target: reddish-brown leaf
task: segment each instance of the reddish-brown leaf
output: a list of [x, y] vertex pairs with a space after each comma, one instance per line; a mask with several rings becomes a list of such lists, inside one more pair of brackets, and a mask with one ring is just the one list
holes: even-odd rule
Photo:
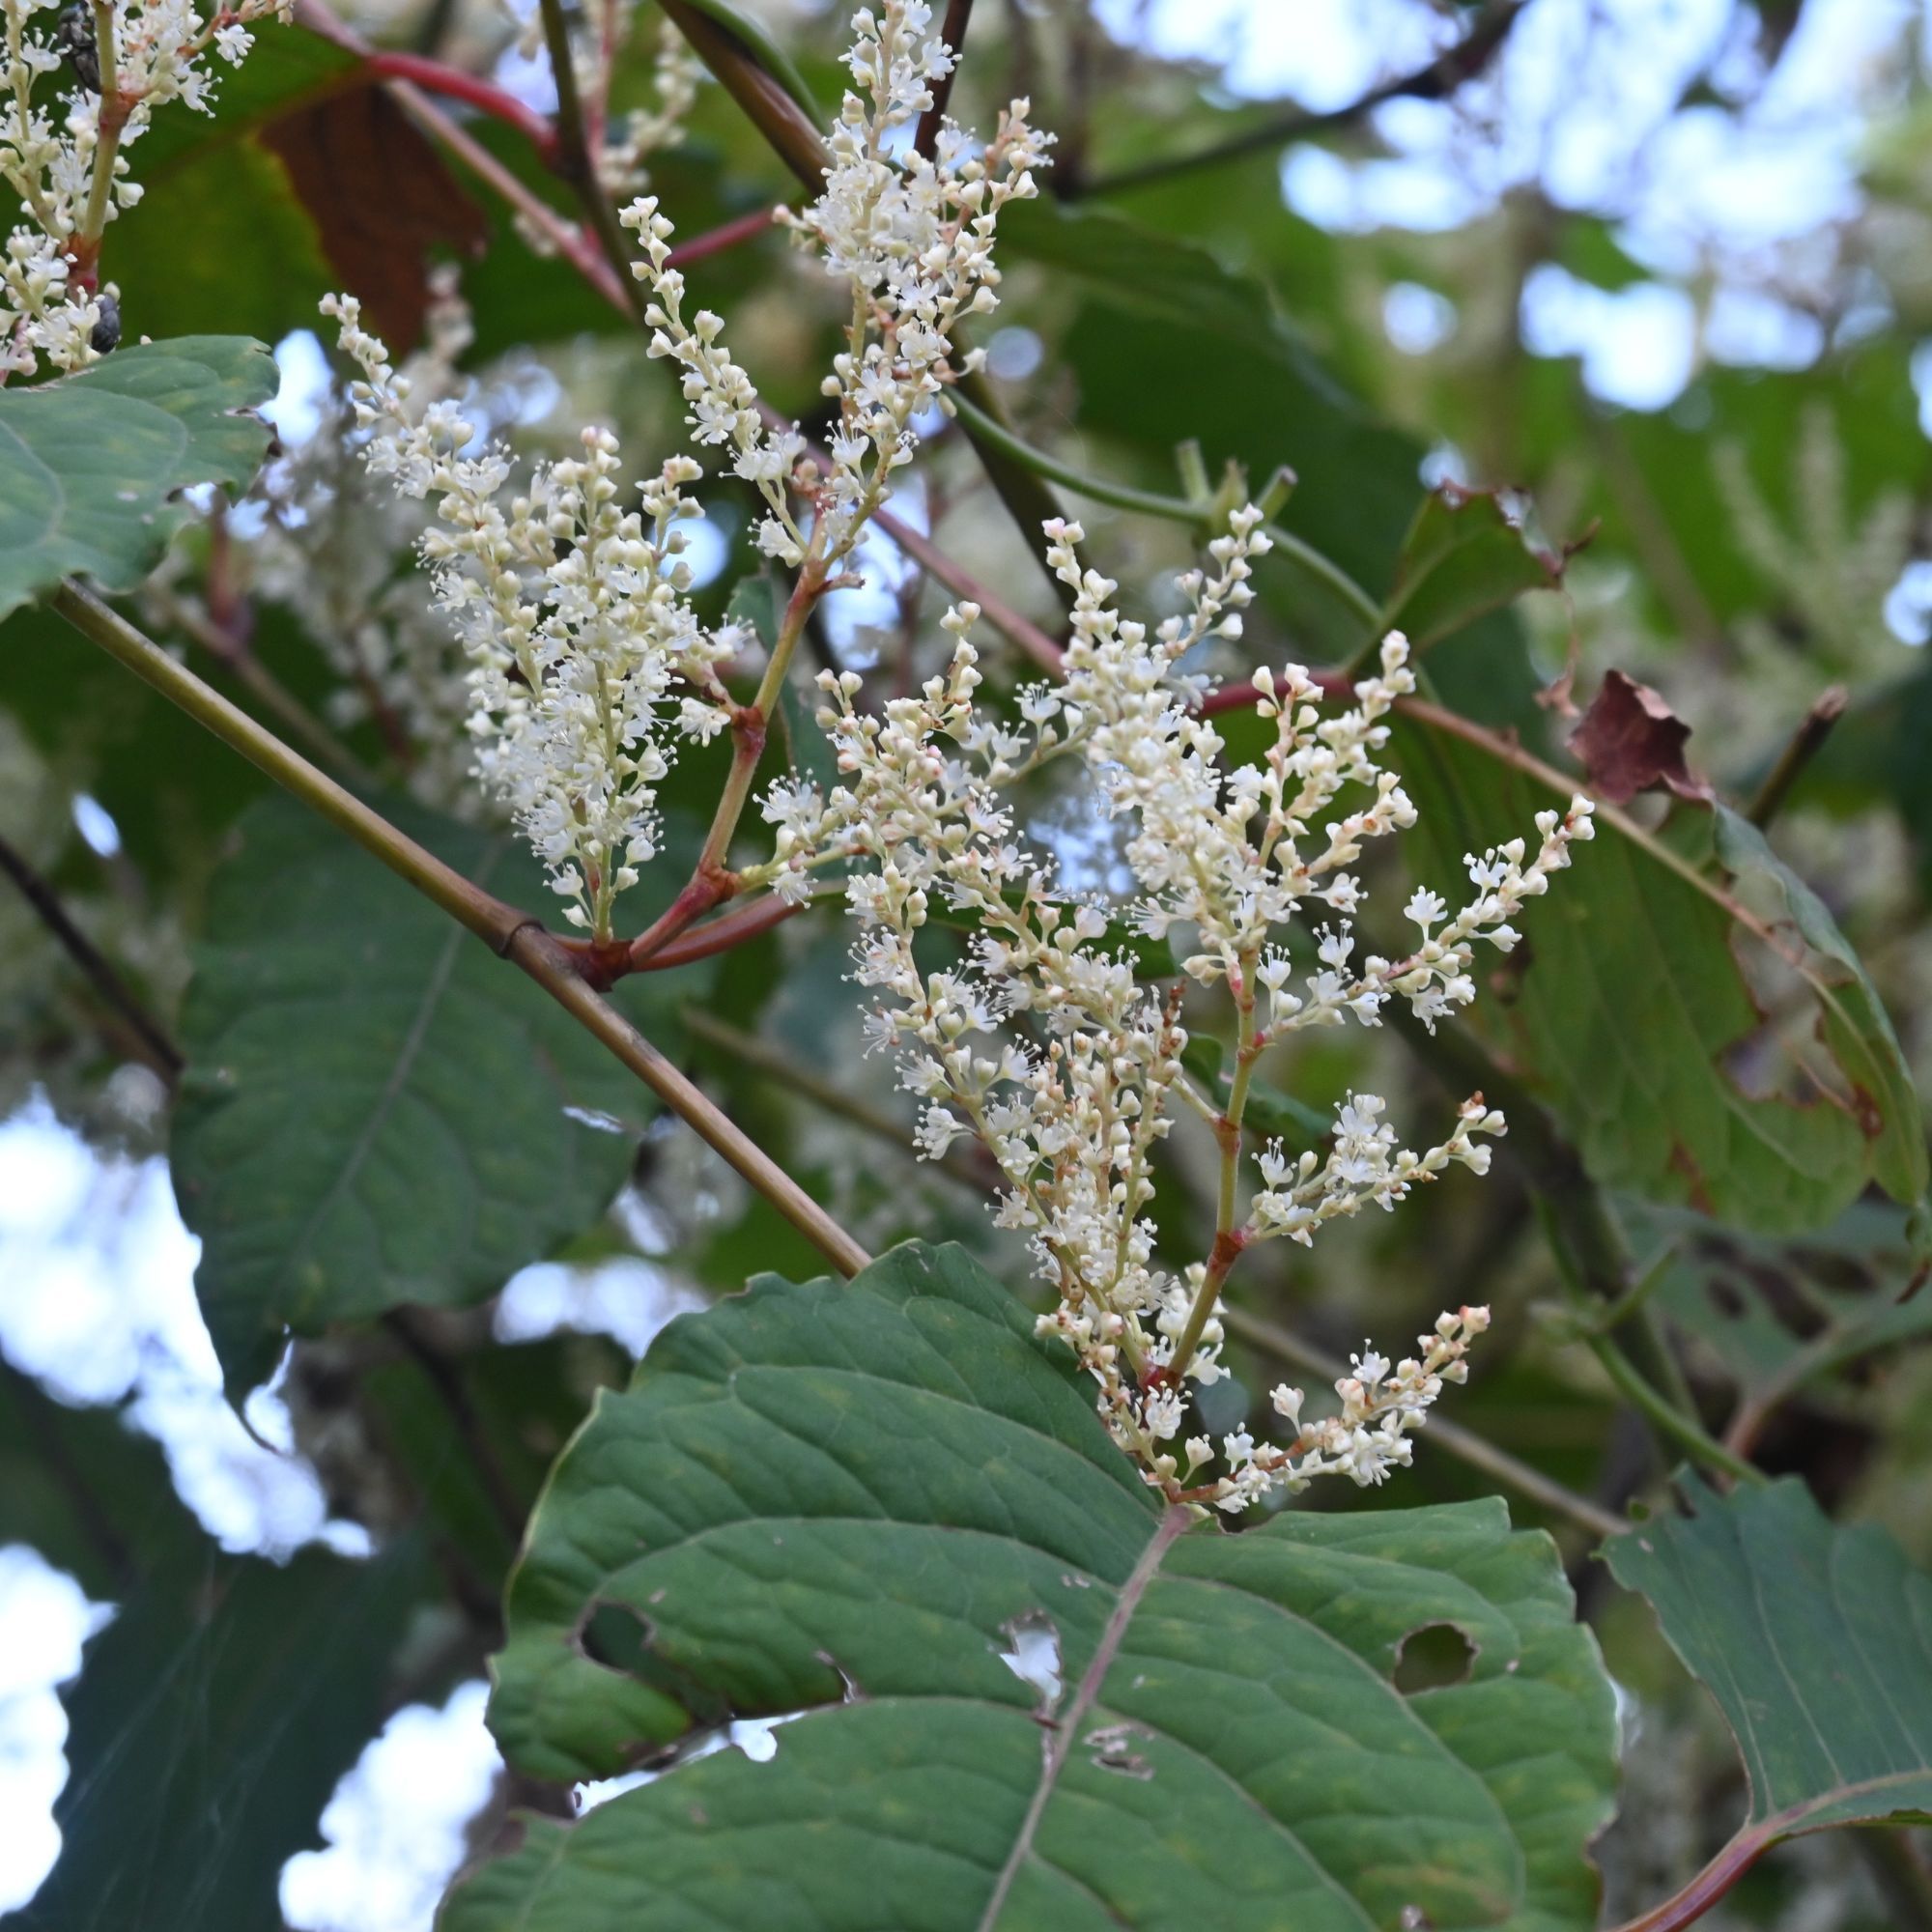
[[1595, 793], [1617, 806], [1628, 803], [1638, 791], [1662, 787], [1686, 799], [1709, 802], [1713, 796], [1710, 785], [1688, 769], [1684, 753], [1691, 727], [1674, 715], [1660, 693], [1612, 668], [1568, 742], [1583, 763]]
[[468, 255], [480, 254], [490, 234], [485, 213], [464, 192], [436, 152], [379, 83], [344, 88], [280, 117], [262, 129], [258, 137], [279, 157], [316, 228], [327, 258], [349, 291], [359, 297], [379, 331], [399, 355], [419, 341], [429, 298], [428, 274], [432, 251], [440, 246]]

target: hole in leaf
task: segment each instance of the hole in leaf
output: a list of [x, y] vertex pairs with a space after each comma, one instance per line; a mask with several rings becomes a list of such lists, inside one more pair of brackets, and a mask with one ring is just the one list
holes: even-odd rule
[[1401, 1643], [1393, 1678], [1394, 1686], [1405, 1697], [1467, 1682], [1476, 1655], [1475, 1647], [1460, 1628], [1446, 1623], [1426, 1626], [1408, 1634]]
[[649, 1648], [655, 1634], [650, 1621], [631, 1605], [607, 1602], [593, 1602], [580, 1629], [578, 1642], [582, 1653], [599, 1665], [633, 1676], [645, 1676], [650, 1666]]
[[738, 1719], [694, 1733], [658, 1751], [640, 1768], [609, 1779], [580, 1783], [572, 1788], [573, 1807], [579, 1815], [723, 1750], [734, 1747], [755, 1764], [774, 1760], [779, 1750], [777, 1728], [810, 1713], [803, 1710], [760, 1718]]
[[729, 1705], [722, 1695], [695, 1682], [653, 1648], [657, 1635], [656, 1628], [643, 1612], [632, 1605], [602, 1600], [591, 1603], [577, 1632], [577, 1648], [588, 1661], [613, 1672], [637, 1680], [685, 1707], [696, 1726], [719, 1726], [729, 1719]]
[[1093, 1754], [1091, 1761], [1098, 1769], [1140, 1781], [1151, 1781], [1155, 1774], [1152, 1765], [1135, 1747], [1137, 1741], [1147, 1735], [1139, 1726], [1123, 1722], [1099, 1728], [1087, 1735], [1083, 1743]]
[[1061, 1648], [1057, 1629], [1052, 1620], [1039, 1611], [1031, 1611], [1002, 1627], [1011, 1646], [998, 1655], [1014, 1675], [1037, 1690], [1040, 1715], [1051, 1716], [1063, 1693]]

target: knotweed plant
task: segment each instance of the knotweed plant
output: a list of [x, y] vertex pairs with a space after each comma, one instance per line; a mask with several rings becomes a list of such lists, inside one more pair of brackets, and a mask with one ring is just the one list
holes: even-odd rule
[[[156, 1652], [234, 1659], [266, 1696], [295, 1658], [317, 1747], [209, 1758], [209, 1791], [288, 1775], [261, 1857], [218, 1880], [221, 1922], [314, 1918], [285, 1862], [384, 1710], [493, 1651], [488, 1721], [514, 1783], [623, 1787], [585, 1817], [498, 1817], [460, 1833], [480, 1854], [437, 1913], [450, 1932], [509, 1925], [1455, 1925], [1572, 1931], [1605, 1918], [1590, 1854], [1612, 1810], [1618, 1699], [1566, 1576], [1582, 1547], [1512, 1525], [1500, 1497], [1391, 1512], [1288, 1507], [1387, 1483], [1423, 1443], [1464, 1461], [1603, 1547], [1749, 1744], [1752, 1804], [1708, 1866], [1630, 1926], [1680, 1932], [1782, 1834], [1918, 1819], [1931, 1762], [1922, 1577], [1868, 1524], [1841, 1534], [1753, 1458], [1766, 1431], [1856, 1378], [1932, 1267], [1931, 1155], [1898, 1038], [1835, 913], [1770, 841], [1833, 708], [1812, 706], [1742, 811], [1657, 693], [1611, 679], [1567, 747], [1531, 660], [1492, 648], [1502, 605], [1563, 582], [1525, 503], [1480, 488], [1423, 493], [1411, 453], [1308, 364], [1286, 381], [1265, 278], [1229, 193], [1257, 136], [1136, 112], [1135, 10], [872, 0], [855, 12], [835, 112], [812, 105], [809, 57], [839, 26], [734, 0], [511, 0], [336, 22], [309, 0], [207, 133], [188, 118], [280, 0], [6, 0], [0, 173], [18, 207], [0, 281], [0, 913], [16, 896], [66, 952], [22, 1064], [140, 1071], [118, 1116], [170, 1109], [167, 1171], [217, 1369], [209, 1403], [285, 1392], [302, 1511], [326, 1551], [220, 1565], [128, 1434], [112, 1361], [91, 1418], [31, 1386], [75, 1315], [1, 1323], [0, 1420], [55, 1460], [22, 1524], [72, 1571], [72, 1610], [128, 1600], [90, 1654], [46, 1922], [129, 1923], [234, 1833], [163, 1792], [180, 1829], [154, 1861], [102, 1755], [150, 1711], [210, 1735], [262, 1728], [205, 1719], [204, 1670], [163, 1672]], [[1691, 401], [1747, 432], [1751, 473], [1722, 458], [1723, 584], [1605, 535], [1629, 615], [1667, 611], [1699, 658], [1753, 647], [1747, 576], [1856, 671], [1908, 534], [1870, 431], [1905, 363], [1841, 332], [1790, 383], [1832, 384], [1853, 474], [1806, 429], [1797, 470], [1760, 500], [1784, 407], [1746, 423], [1746, 384], [1702, 382]], [[1566, 1304], [1540, 1330], [1581, 1420], [1655, 1433], [1646, 1465], [1608, 1435], [1615, 1494], [1587, 1492], [1434, 1417], [1481, 1357], [1487, 1281]], [[1332, 1363], [1296, 1325], [1229, 1307], [1417, 1236], [1460, 1252]], [[1719, 1274], [1803, 1276], [1830, 1247], [1815, 1346], [1719, 1370]], [[1053, 415], [1151, 465], [1185, 431], [1312, 474], [1217, 478], [1183, 441], [1175, 495], [1037, 446]], [[1430, 64], [1357, 105], [1420, 90], [1453, 106], [1510, 29], [1511, 7], [1421, 10]], [[1059, 152], [1007, 90], [952, 120], [956, 38], [971, 21], [970, 84], [1009, 71], [1066, 86], [1083, 137]], [[1521, 1198], [1467, 1218], [1507, 1129], [1549, 1254], [1513, 1247]], [[1381, 1049], [1395, 1032], [1457, 1084], [1439, 1103], [1393, 1104]], [[855, 650], [862, 581], [895, 546], [896, 635]], [[346, 382], [302, 395], [322, 260]], [[744, 140], [798, 179], [787, 206], [744, 205]], [[57, 1289], [72, 1270], [40, 1208], [15, 1229]], [[1656, 437], [1632, 440], [1611, 496], [1657, 481]], [[164, 306], [211, 295], [191, 336], [150, 341]], [[1257, 1357], [1308, 1365], [1331, 1389], [1255, 1382]], [[1783, 495], [1817, 513], [1780, 559]], [[1693, 536], [1697, 476], [1659, 497]], [[1478, 294], [1469, 261], [1438, 264], [1446, 297]], [[1886, 1895], [1918, 1898], [1924, 1873], [1888, 1869]]]
[[[1351, 867], [1369, 843], [1416, 822], [1397, 778], [1377, 764], [1393, 701], [1413, 689], [1406, 639], [1392, 634], [1350, 708], [1325, 716], [1301, 667], [1256, 678], [1276, 736], [1262, 765], [1230, 768], [1179, 661], [1209, 635], [1236, 636], [1252, 560], [1268, 547], [1250, 505], [1182, 586], [1192, 608], [1151, 634], [1113, 607], [1114, 583], [1077, 562], [1078, 526], [1050, 526], [1048, 557], [1076, 597], [1065, 683], [1021, 694], [1022, 732], [981, 716], [971, 605], [948, 613], [956, 643], [948, 672], [875, 719], [856, 711], [857, 677], [825, 678], [844, 784], [824, 800], [795, 784], [767, 801], [789, 861], [830, 843], [874, 862], [846, 887], [861, 928], [855, 977], [880, 995], [871, 1029], [924, 1104], [918, 1138], [929, 1157], [969, 1134], [992, 1152], [1005, 1184], [999, 1221], [1026, 1235], [1038, 1270], [1060, 1297], [1039, 1329], [1065, 1338], [1100, 1386], [1100, 1408], [1117, 1438], [1170, 1495], [1238, 1512], [1279, 1483], [1294, 1490], [1328, 1472], [1370, 1485], [1410, 1459], [1408, 1436], [1490, 1320], [1482, 1307], [1442, 1315], [1416, 1356], [1392, 1365], [1370, 1348], [1339, 1384], [1341, 1415], [1303, 1421], [1301, 1390], [1277, 1387], [1272, 1402], [1295, 1433], [1286, 1445], [1260, 1447], [1246, 1432], [1181, 1441], [1188, 1386], [1217, 1379], [1222, 1330], [1213, 1313], [1226, 1275], [1247, 1247], [1283, 1236], [1308, 1246], [1324, 1222], [1395, 1204], [1456, 1162], [1483, 1174], [1503, 1116], [1471, 1095], [1445, 1140], [1420, 1152], [1402, 1148], [1379, 1096], [1350, 1095], [1325, 1155], [1266, 1144], [1244, 1203], [1243, 1114], [1255, 1065], [1268, 1048], [1304, 1029], [1377, 1021], [1394, 999], [1428, 1026], [1474, 999], [1474, 946], [1514, 947], [1513, 916], [1570, 862], [1570, 844], [1592, 834], [1589, 802], [1539, 814], [1535, 855], [1520, 840], [1467, 861], [1473, 897], [1452, 917], [1436, 895], [1418, 890], [1406, 909], [1420, 937], [1404, 957], [1357, 956], [1350, 920], [1363, 895]], [[1001, 794], [1049, 759], [1076, 755], [1126, 831], [1142, 934], [1185, 937], [1184, 975], [1232, 998], [1238, 1031], [1235, 1079], [1223, 1103], [1184, 1071], [1179, 991], [1143, 982], [1103, 910], [1064, 894]], [[1215, 1137], [1221, 1152], [1215, 1240], [1208, 1255], [1175, 1273], [1154, 1260], [1152, 1155], [1179, 1115], [1193, 1112]], [[922, 971], [914, 941], [943, 908], [977, 928], [963, 967]], [[1314, 918], [1314, 970], [1296, 970], [1285, 938]]]
[[[1339, 1385], [1340, 1413], [1305, 1419], [1300, 1389], [1274, 1390], [1285, 1441], [1187, 1434], [1189, 1392], [1221, 1375], [1217, 1297], [1241, 1253], [1402, 1199], [1458, 1163], [1482, 1174], [1503, 1117], [1473, 1094], [1437, 1144], [1404, 1148], [1378, 1095], [1350, 1095], [1325, 1152], [1246, 1150], [1245, 1100], [1261, 1056], [1304, 1029], [1376, 1023], [1393, 1000], [1429, 1027], [1475, 998], [1475, 947], [1513, 948], [1516, 918], [1592, 831], [1588, 801], [1538, 815], [1536, 838], [1467, 859], [1473, 896], [1456, 912], [1427, 890], [1406, 905], [1416, 943], [1395, 959], [1357, 949], [1363, 852], [1416, 820], [1396, 775], [1379, 765], [1393, 704], [1414, 689], [1406, 639], [1392, 634], [1346, 708], [1325, 712], [1304, 668], [1255, 677], [1275, 738], [1260, 764], [1229, 767], [1185, 661], [1209, 639], [1238, 639], [1254, 568], [1270, 549], [1260, 508], [1244, 505], [1180, 586], [1187, 610], [1151, 630], [1119, 611], [1114, 582], [1080, 562], [1081, 526], [1048, 522], [1045, 557], [1072, 600], [1062, 679], [1021, 691], [1016, 724], [981, 705], [976, 606], [949, 610], [950, 664], [917, 694], [867, 712], [855, 672], [820, 677], [841, 784], [781, 780], [763, 795], [773, 857], [727, 879], [797, 902], [838, 862], [859, 931], [853, 977], [876, 998], [868, 1029], [922, 1103], [918, 1146], [935, 1159], [963, 1135], [990, 1152], [1002, 1181], [998, 1222], [1021, 1234], [1058, 1303], [1039, 1327], [1067, 1342], [1094, 1378], [1113, 1435], [1170, 1496], [1232, 1511], [1331, 1472], [1370, 1485], [1410, 1459], [1410, 1436], [1490, 1319], [1482, 1307], [1447, 1312], [1398, 1364], [1367, 1348]], [[745, 722], [722, 676], [752, 639], [695, 614], [680, 524], [698, 515], [699, 462], [678, 453], [642, 483], [633, 509], [615, 439], [586, 428], [582, 458], [544, 467], [505, 503], [511, 465], [445, 397], [419, 406], [350, 298], [332, 298], [371, 469], [438, 510], [421, 554], [469, 657], [476, 775], [509, 809], [594, 945], [615, 947], [614, 905], [660, 845], [656, 792], [682, 738], [703, 742]], [[787, 224], [850, 296], [851, 324], [823, 386], [837, 418], [823, 449], [767, 409], [712, 311], [688, 309], [669, 219], [649, 196], [623, 211], [640, 247], [651, 354], [678, 367], [692, 439], [759, 495], [758, 549], [794, 574], [788, 611], [751, 714], [768, 719], [806, 613], [846, 581], [856, 541], [917, 451], [916, 418], [981, 356], [955, 347], [961, 321], [997, 305], [996, 225], [1005, 205], [1030, 195], [1047, 146], [1014, 100], [988, 144], [947, 123], [929, 158], [901, 140], [952, 61], [920, 0], [855, 14], [850, 89], [826, 147], [825, 191]], [[1124, 830], [1141, 935], [1182, 942], [1184, 976], [1232, 1001], [1237, 1035], [1233, 1089], [1223, 1101], [1186, 1073], [1180, 990], [1143, 979], [1104, 908], [1070, 895], [1027, 832], [1012, 791], [1049, 763], [1076, 758]], [[1156, 1259], [1155, 1149], [1188, 1114], [1220, 1144], [1218, 1217], [1210, 1253], [1177, 1269]], [[939, 918], [973, 928], [959, 965], [923, 969], [915, 942]], [[704, 859], [722, 869], [753, 775], [738, 761]]]

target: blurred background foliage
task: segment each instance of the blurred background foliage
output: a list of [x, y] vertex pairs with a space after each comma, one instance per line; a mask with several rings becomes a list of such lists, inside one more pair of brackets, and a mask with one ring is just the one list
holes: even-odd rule
[[[1268, 1065], [1290, 1137], [1358, 1084], [1411, 1120], [1470, 1068], [1520, 1084], [1527, 1152], [1238, 1280], [1237, 1378], [1212, 1393], [1218, 1427], [1256, 1392], [1449, 1304], [1497, 1308], [1456, 1422], [1605, 1511], [1656, 1492], [1670, 1461], [1620, 1399], [1569, 1306], [1606, 1267], [1650, 1285], [1639, 1338], [1657, 1374], [1763, 1466], [1931, 1560], [1922, 1127], [1911, 1103], [1873, 1092], [1932, 1076], [1932, 98], [1927, 18], [1890, 0], [980, 0], [953, 112], [983, 127], [1011, 92], [1059, 132], [1052, 181], [1003, 228], [1004, 304], [985, 336], [991, 401], [1062, 469], [1167, 499], [1171, 515], [1065, 493], [1106, 571], [1156, 613], [1229, 465], [1258, 493], [1286, 467], [1284, 526], [1319, 554], [1266, 572], [1241, 662], [1345, 663], [1369, 633], [1340, 573], [1425, 641], [1435, 701], [1507, 735], [1490, 749], [1406, 725], [1405, 772], [1432, 829], [1426, 870], [1506, 833], [1545, 801], [1492, 748], [1519, 744], [1570, 773], [1575, 722], [1613, 668], [1688, 725], [1687, 797], [1646, 784], [1629, 808], [1680, 867], [1607, 838], [1583, 857], [1573, 913], [1538, 908], [1522, 957], [1494, 976], [1496, 1019], [1457, 1045], [1378, 1034], [1311, 1041]], [[683, 1130], [592, 1069], [552, 1068], [580, 1117], [560, 1149], [555, 1095], [453, 1065], [440, 1104], [464, 1120], [453, 1148], [404, 1133], [382, 1156], [401, 1220], [454, 1163], [497, 1222], [423, 1259], [325, 1228], [298, 1311], [248, 1275], [302, 1201], [224, 1189], [239, 1132], [210, 1090], [238, 1051], [227, 1033], [303, 944], [367, 949], [409, 980], [409, 902], [347, 850], [332, 865], [264, 781], [43, 611], [0, 627], [0, 1773], [8, 1811], [52, 1824], [0, 1863], [23, 1925], [416, 1927], [465, 1848], [486, 1843], [504, 1806], [568, 1806], [496, 1774], [470, 1686], [498, 1636], [498, 1594], [550, 1459], [657, 1325], [762, 1271], [820, 1271], [799, 1237]], [[280, 452], [251, 496], [209, 504], [132, 608], [192, 665], [271, 723], [327, 737], [355, 773], [411, 794], [449, 850], [500, 844], [434, 726], [449, 662], [410, 571], [408, 519], [372, 500], [334, 451], [315, 302], [344, 282], [395, 335], [421, 323], [428, 263], [453, 260], [475, 321], [470, 401], [521, 453], [561, 453], [584, 420], [608, 421], [641, 469], [677, 441], [680, 402], [632, 323], [517, 218], [493, 169], [569, 218], [570, 202], [519, 130], [443, 101], [470, 149], [441, 152], [338, 35], [267, 30], [212, 121], [164, 116], [135, 160], [148, 191], [108, 236], [128, 338], [252, 334], [278, 349]], [[1024, 1271], [982, 1209], [981, 1176], [907, 1155], [905, 1097], [863, 1057], [833, 915], [796, 920], [702, 966], [654, 977], [635, 994], [639, 1021], [874, 1250], [911, 1234], [968, 1242], [1017, 1287]], [[1512, 1494], [1519, 1520], [1547, 1523], [1625, 1693], [1625, 1815], [1603, 1846], [1607, 1923], [1681, 1885], [1743, 1808], [1734, 1753], [1648, 1612], [1564, 1514]], [[689, 270], [779, 408], [810, 419], [839, 321], [826, 286], [767, 234]], [[936, 425], [895, 507], [1024, 618], [1058, 617], [1036, 555], [957, 426]], [[722, 88], [709, 85], [651, 186], [689, 238], [797, 192], [781, 160]], [[876, 696], [924, 677], [948, 593], [884, 539], [867, 545], [867, 587], [826, 608], [817, 665], [862, 669]], [[1707, 1920], [1714, 1927], [1897, 1925], [1897, 1903], [1840, 1839], [1787, 1848]], [[548, 74], [486, 0], [364, 7], [346, 23], [369, 44], [433, 55], [549, 109]], [[348, 1008], [277, 1022], [297, 1075], [281, 1118], [327, 1166], [327, 1092], [357, 1045]], [[820, 103], [837, 99], [843, 22], [789, 0], [752, 9]], [[753, 563], [747, 501], [721, 487], [697, 556], [720, 612]], [[1034, 833], [1105, 889], [1107, 830], [1071, 795], [1037, 800]], [[1492, 1476], [1425, 1443], [1416, 1470], [1350, 1508], [1485, 1494]], [[1206, 1173], [1184, 1145], [1162, 1177], [1162, 1228], [1178, 1258], [1200, 1251]], [[1805, 931], [1807, 983], [1692, 877]], [[656, 9], [641, 3], [615, 103], [649, 99]], [[716, 766], [691, 757], [666, 789], [675, 825], [715, 794]], [[188, 1293], [194, 1250], [161, 1164], [173, 1135], [218, 1360]], [[1774, 861], [1717, 829], [1699, 787], [1767, 825]]]

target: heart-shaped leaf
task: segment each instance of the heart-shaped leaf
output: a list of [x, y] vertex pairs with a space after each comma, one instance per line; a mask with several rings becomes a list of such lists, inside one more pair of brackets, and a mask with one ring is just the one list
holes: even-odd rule
[[[574, 1826], [530, 1819], [520, 1850], [475, 1873], [445, 1907], [446, 1932], [592, 1932], [791, 1924], [916, 1928], [1200, 1926], [1349, 1932], [1402, 1923], [1584, 1932], [1597, 1896], [1584, 1847], [1608, 1811], [1612, 1732], [1609, 1689], [1547, 1539], [1511, 1531], [1500, 1502], [1360, 1516], [1287, 1514], [1237, 1536], [1158, 1504], [1107, 1436], [1069, 1357], [1033, 1336], [1031, 1315], [960, 1250], [907, 1244], [843, 1285], [771, 1280], [664, 1331], [627, 1394], [605, 1396], [554, 1474], [512, 1585], [492, 1721], [513, 1760], [542, 1777], [600, 1776], [670, 1756], [726, 1719], [810, 1712], [775, 1733], [775, 1762], [717, 1754], [627, 1793]], [[1446, 1625], [1467, 1669], [1435, 1689], [1397, 1685], [1406, 1641]]]
[[1404, 541], [1385, 611], [1388, 627], [1404, 631], [1419, 652], [1480, 617], [1530, 590], [1556, 588], [1562, 582], [1568, 554], [1546, 544], [1529, 525], [1527, 505], [1511, 493], [1472, 490], [1445, 482], [1427, 494]]
[[[1822, 905], [1741, 818], [1691, 806], [1667, 829], [1668, 853], [1607, 823], [1539, 909], [1530, 941], [1492, 967], [1495, 997], [1478, 1003], [1470, 1021], [1547, 1098], [1600, 1183], [1774, 1235], [1824, 1227], [1873, 1180], [1909, 1205], [1926, 1188], [1925, 1128], [1902, 1053], [1868, 976]], [[1424, 879], [1459, 903], [1467, 891], [1464, 858], [1521, 835], [1552, 796], [1501, 759], [1446, 732], [1411, 723], [1398, 731], [1405, 785], [1417, 805]]]

